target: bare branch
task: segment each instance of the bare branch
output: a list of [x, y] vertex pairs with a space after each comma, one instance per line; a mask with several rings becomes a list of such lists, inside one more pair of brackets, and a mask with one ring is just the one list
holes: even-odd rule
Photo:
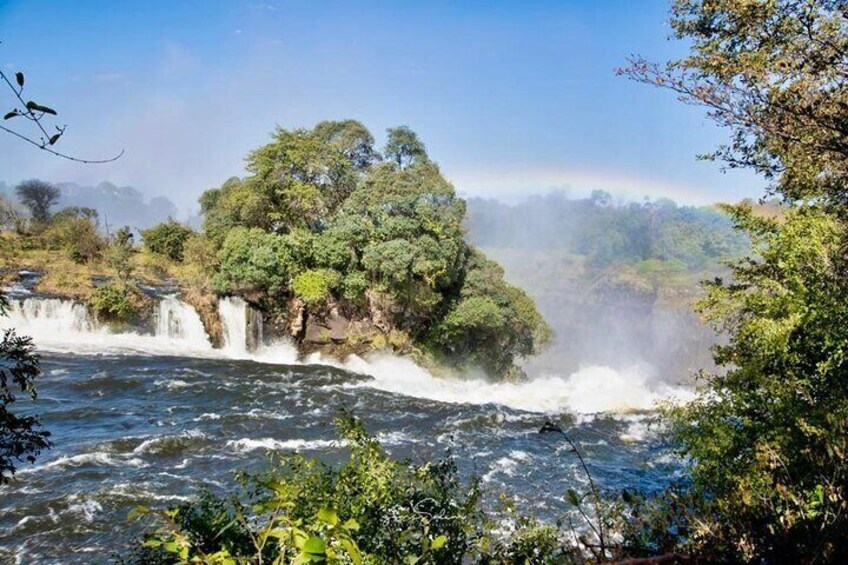
[[42, 136], [39, 141], [23, 133], [1, 125], [0, 129], [40, 149], [58, 157], [75, 162], [86, 164], [101, 164], [115, 161], [124, 155], [123, 149], [117, 155], [106, 159], [85, 159], [73, 156], [57, 151], [52, 148], [64, 134], [67, 126], [55, 126], [56, 133], [50, 134], [42, 121], [46, 114], [57, 115], [53, 109], [31, 101], [25, 101], [22, 95], [25, 87], [24, 74], [19, 72], [15, 74], [15, 83], [12, 82], [7, 74], [0, 70], [0, 77], [14, 94], [17, 103], [10, 112], [6, 113], [4, 120], [20, 117], [25, 118], [36, 125]]

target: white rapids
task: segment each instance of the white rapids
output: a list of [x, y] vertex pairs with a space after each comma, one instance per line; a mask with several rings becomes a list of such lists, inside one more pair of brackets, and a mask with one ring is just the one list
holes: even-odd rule
[[617, 369], [605, 366], [587, 366], [569, 375], [539, 375], [525, 382], [513, 383], [493, 382], [481, 377], [462, 379], [437, 378], [410, 360], [389, 355], [376, 355], [366, 358], [352, 356], [343, 363], [314, 355], [304, 360], [299, 359], [295, 347], [288, 342], [266, 343], [262, 334], [262, 316], [239, 297], [224, 297], [219, 302], [219, 314], [223, 327], [223, 348], [214, 349], [195, 309], [173, 296], [162, 297], [156, 310], [154, 333], [149, 335], [132, 332], [114, 332], [91, 315], [83, 304], [71, 300], [25, 296], [11, 300], [6, 317], [0, 317], [0, 329], [15, 328], [19, 334], [32, 336], [40, 350], [66, 353], [91, 354], [135, 354], [242, 359], [263, 363], [288, 365], [308, 363], [333, 366], [373, 377], [369, 380], [347, 386], [372, 388], [396, 394], [455, 404], [496, 404], [523, 411], [554, 414], [567, 412], [575, 414], [614, 413], [652, 409], [658, 400], [667, 399], [687, 400], [693, 394], [688, 387], [655, 382], [637, 367]]

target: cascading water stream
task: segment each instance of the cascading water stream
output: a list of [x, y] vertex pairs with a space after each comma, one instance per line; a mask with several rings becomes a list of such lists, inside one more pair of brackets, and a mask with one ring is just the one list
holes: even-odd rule
[[157, 354], [198, 355], [211, 354], [213, 349], [199, 316], [193, 308], [172, 296], [161, 297], [154, 313], [153, 334], [131, 331], [111, 331], [108, 325], [99, 322], [83, 303], [67, 299], [31, 296], [11, 299], [6, 316], [0, 318], [0, 329], [14, 328], [19, 334], [32, 337], [39, 348], [64, 352], [120, 352], [124, 351]]
[[651, 382], [639, 368], [585, 367], [571, 375], [540, 375], [526, 382], [516, 383], [491, 382], [483, 378], [455, 379], [437, 378], [410, 360], [389, 355], [373, 355], [365, 359], [352, 355], [344, 363], [315, 354], [303, 361], [299, 360], [296, 348], [287, 342], [263, 343], [262, 316], [239, 297], [220, 298], [218, 311], [223, 327], [223, 349], [214, 349], [195, 309], [173, 296], [162, 297], [154, 315], [153, 335], [133, 332], [111, 332], [107, 326], [99, 323], [83, 304], [70, 300], [30, 296], [11, 300], [7, 316], [0, 318], [0, 329], [15, 328], [19, 334], [33, 337], [37, 346], [44, 350], [78, 354], [123, 353], [209, 358], [247, 359], [263, 363], [288, 365], [305, 364], [331, 365], [358, 373], [372, 375], [372, 379], [348, 386], [379, 389], [391, 393], [450, 403], [471, 404], [492, 403], [528, 411], [555, 413], [565, 411], [577, 413], [613, 412], [631, 409], [650, 409], [658, 398], [678, 397], [684, 399], [691, 395], [689, 388]]
[[211, 347], [210, 341], [198, 313], [189, 305], [179, 300], [174, 296], [165, 296], [159, 302], [156, 314], [157, 324], [155, 337], [172, 340], [184, 341], [193, 348], [200, 349]]
[[20, 334], [47, 338], [54, 340], [71, 338], [75, 335], [96, 333], [101, 329], [94, 318], [90, 315], [85, 305], [75, 301], [56, 298], [26, 298], [21, 300], [11, 299], [9, 303], [5, 321], [0, 318], [0, 327], [6, 328], [11, 327], [16, 329]]
[[223, 328], [223, 339], [222, 348], [227, 355], [239, 358], [247, 358], [263, 345], [262, 319], [261, 314], [253, 309], [241, 297], [222, 297], [218, 304], [218, 312]]

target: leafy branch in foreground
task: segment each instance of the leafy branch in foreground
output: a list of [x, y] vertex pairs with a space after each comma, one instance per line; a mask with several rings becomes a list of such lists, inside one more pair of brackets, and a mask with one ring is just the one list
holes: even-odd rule
[[391, 459], [377, 440], [367, 434], [361, 422], [345, 414], [337, 420], [341, 441], [349, 451], [349, 458], [341, 466], [327, 466], [297, 454], [275, 455], [268, 472], [240, 476], [241, 488], [223, 498], [207, 493], [197, 500], [163, 511], [140, 507], [131, 513], [131, 518], [154, 519], [157, 528], [136, 545], [123, 562], [138, 565], [205, 563], [229, 564], [244, 563], [295, 564], [307, 563], [348, 564], [462, 565], [529, 564], [538, 565], [598, 563], [623, 556], [614, 547], [608, 547], [605, 555], [592, 551], [572, 532], [518, 514], [508, 501], [504, 505], [504, 514], [490, 514], [483, 503], [479, 480], [461, 481], [452, 457], [418, 464]]
[[30, 122], [35, 130], [35, 135], [27, 134], [4, 125], [0, 125], [0, 129], [44, 151], [65, 159], [86, 164], [93, 164], [113, 162], [118, 159], [124, 154], [124, 150], [111, 158], [95, 160], [79, 158], [57, 151], [54, 147], [64, 135], [68, 125], [60, 125], [47, 126], [44, 121], [47, 116], [58, 116], [57, 112], [53, 108], [31, 100], [25, 100], [24, 93], [26, 81], [24, 73], [19, 71], [14, 74], [14, 81], [0, 69], [0, 78], [13, 93], [15, 100], [13, 107], [5, 113], [3, 119], [5, 123], [11, 120], [25, 120]]
[[[25, 461], [32, 463], [40, 452], [52, 446], [49, 440], [50, 432], [42, 429], [41, 424], [36, 416], [18, 416], [8, 408], [18, 399], [16, 389], [33, 400], [37, 397], [33, 381], [40, 373], [39, 359], [34, 352], [34, 347], [30, 338], [19, 336], [12, 330], [7, 330], [0, 341], [0, 485], [9, 482], [16, 470], [16, 462]], [[5, 315], [8, 300], [0, 293], [0, 315]]]

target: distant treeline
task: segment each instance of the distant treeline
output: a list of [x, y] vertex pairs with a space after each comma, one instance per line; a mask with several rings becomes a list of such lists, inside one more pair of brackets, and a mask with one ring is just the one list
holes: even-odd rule
[[[61, 191], [56, 205], [57, 209], [68, 207], [89, 208], [98, 211], [100, 228], [129, 226], [136, 229], [145, 229], [170, 218], [177, 218], [178, 210], [171, 200], [161, 196], [148, 199], [140, 190], [129, 186], [120, 187], [110, 182], [102, 182], [94, 186], [83, 186], [73, 183], [58, 183], [54, 185]], [[14, 186], [0, 181], [0, 196], [12, 203], [17, 202]]]
[[473, 198], [468, 200], [468, 216], [466, 222], [472, 241], [483, 248], [512, 248], [538, 250], [557, 249], [585, 256], [588, 266], [600, 268], [623, 262], [632, 263], [651, 259], [674, 262], [690, 270], [701, 270], [725, 259], [743, 254], [748, 248], [747, 237], [734, 229], [730, 217], [714, 207], [680, 206], [670, 199], [623, 203], [615, 202], [607, 192], [595, 191], [589, 198], [569, 199], [564, 192], [556, 192], [543, 196], [534, 196], [514, 206], [490, 199]]

